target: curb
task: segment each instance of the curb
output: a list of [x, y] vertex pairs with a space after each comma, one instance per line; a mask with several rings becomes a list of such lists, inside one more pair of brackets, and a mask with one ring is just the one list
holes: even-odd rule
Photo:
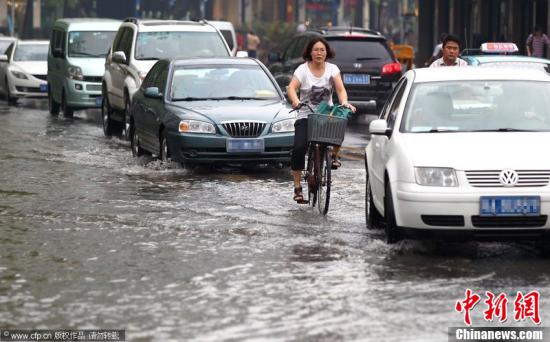
[[340, 152], [341, 158], [345, 160], [364, 160], [364, 155], [365, 151], [364, 148], [356, 147], [352, 147], [342, 146]]

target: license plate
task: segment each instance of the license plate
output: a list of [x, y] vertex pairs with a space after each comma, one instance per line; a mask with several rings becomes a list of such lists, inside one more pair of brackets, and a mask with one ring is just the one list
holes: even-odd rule
[[102, 97], [100, 96], [95, 98], [95, 103], [96, 107], [101, 107], [102, 105]]
[[480, 200], [480, 216], [535, 216], [540, 215], [540, 196], [482, 196]]
[[40, 92], [48, 92], [48, 84], [40, 84]]
[[264, 139], [227, 139], [226, 144], [227, 152], [231, 153], [240, 152], [264, 152]]
[[349, 84], [367, 85], [370, 84], [370, 75], [366, 74], [344, 74], [344, 83]]

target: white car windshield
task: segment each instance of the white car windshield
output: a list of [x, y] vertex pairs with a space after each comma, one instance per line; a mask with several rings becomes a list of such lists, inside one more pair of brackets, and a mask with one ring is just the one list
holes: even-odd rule
[[68, 52], [69, 56], [72, 57], [101, 58], [106, 56], [116, 33], [116, 31], [103, 31], [99, 32], [89, 31], [73, 31], [69, 33]]
[[18, 45], [15, 51], [13, 59], [15, 61], [47, 61], [48, 50], [49, 46], [48, 44], [22, 44]]
[[414, 87], [409, 98], [400, 128], [400, 132], [417, 133], [491, 131], [550, 131], [550, 82], [522, 81], [450, 81], [446, 82], [420, 83]]
[[516, 69], [534, 69], [543, 71], [550, 72], [550, 63], [519, 61], [500, 62], [484, 62], [479, 64], [480, 67], [501, 67], [508, 68], [512, 67]]
[[174, 70], [171, 89], [171, 96], [173, 101], [189, 101], [209, 99], [240, 99], [244, 98], [257, 100], [279, 98], [278, 93], [274, 85], [264, 71], [259, 66], [237, 66], [186, 67]]
[[136, 60], [155, 60], [165, 58], [170, 58], [174, 59], [179, 58], [202, 57], [221, 57], [230, 56], [222, 37], [215, 32], [180, 32], [176, 31], [168, 32], [141, 32], [138, 34], [135, 52], [135, 56]]

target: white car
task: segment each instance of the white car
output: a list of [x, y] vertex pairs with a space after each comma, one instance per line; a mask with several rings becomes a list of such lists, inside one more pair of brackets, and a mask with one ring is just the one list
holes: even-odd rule
[[393, 243], [405, 237], [442, 237], [486, 239], [527, 238], [540, 240], [550, 233], [548, 218], [550, 211], [550, 159], [545, 151], [550, 145], [550, 75], [538, 70], [462, 67], [410, 70], [400, 79], [379, 118], [371, 122], [369, 128], [372, 138], [365, 150], [366, 179], [366, 219], [368, 228], [384, 226], [387, 243]]
[[10, 104], [14, 104], [18, 98], [38, 98], [47, 97], [47, 60], [49, 41], [35, 41], [15, 41], [9, 46], [3, 55], [0, 55], [0, 93], [5, 96]]
[[132, 123], [130, 111], [133, 95], [140, 88], [141, 84], [147, 73], [159, 59], [222, 57], [230, 56], [231, 52], [221, 33], [213, 26], [205, 21], [198, 22], [190, 21], [164, 20], [127, 18], [120, 26], [105, 61], [105, 71], [103, 76], [102, 87], [103, 100], [102, 107], [102, 119], [105, 136], [122, 133], [127, 140], [131, 137], [130, 127]]

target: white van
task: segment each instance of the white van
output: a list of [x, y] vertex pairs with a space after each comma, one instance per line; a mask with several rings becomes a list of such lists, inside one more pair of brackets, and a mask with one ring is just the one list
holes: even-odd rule
[[105, 58], [112, 43], [121, 21], [109, 19], [92, 18], [86, 19], [58, 19], [55, 23], [51, 35], [47, 66], [47, 73], [49, 108], [49, 112], [53, 115], [58, 115], [61, 108], [65, 117], [72, 117], [75, 109], [100, 107], [102, 102], [101, 82], [105, 67]]
[[219, 30], [226, 41], [231, 51], [231, 56], [236, 56], [238, 47], [237, 44], [236, 35], [234, 27], [232, 23], [228, 21], [208, 21], [209, 25], [210, 24]]

